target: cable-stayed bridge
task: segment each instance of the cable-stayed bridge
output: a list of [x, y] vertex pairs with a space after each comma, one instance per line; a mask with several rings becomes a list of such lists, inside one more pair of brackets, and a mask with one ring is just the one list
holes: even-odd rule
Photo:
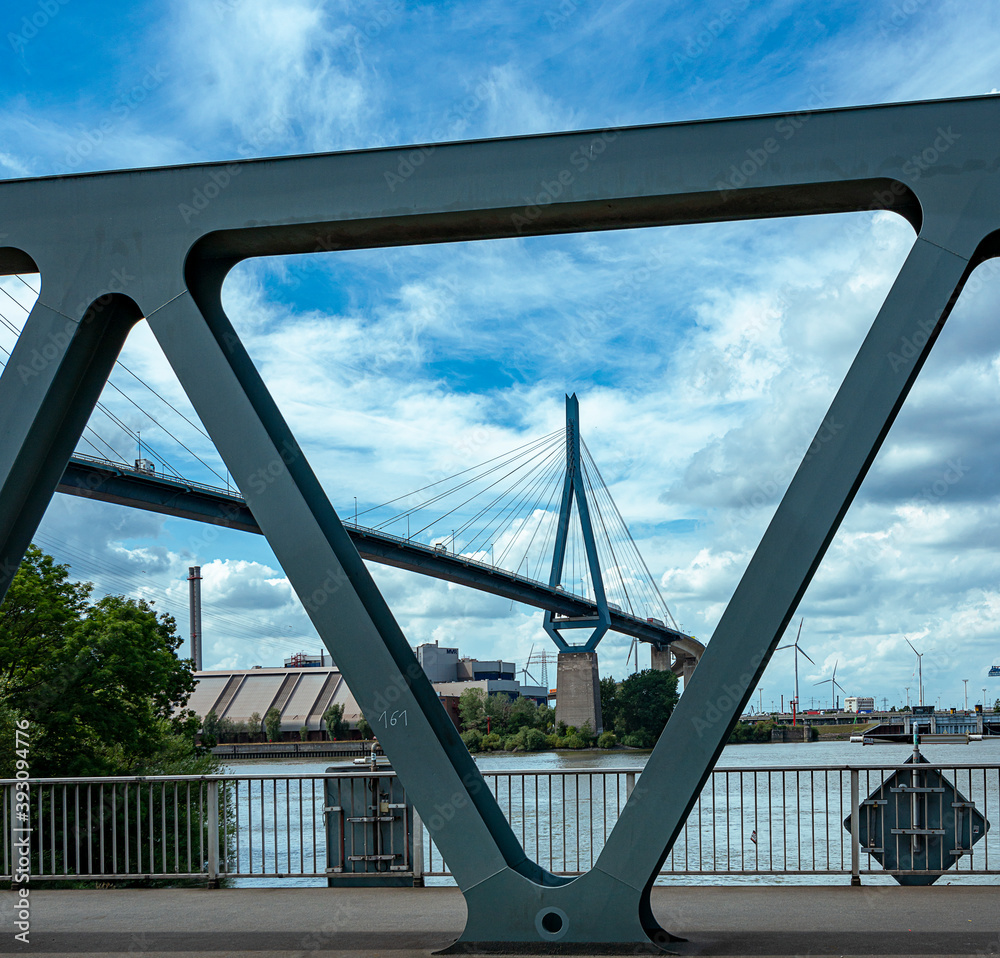
[[[553, 467], [563, 447], [562, 434], [554, 434], [424, 489], [429, 496], [414, 506], [392, 510], [398, 499], [381, 507], [383, 518], [377, 518], [379, 506], [369, 507], [358, 515], [372, 515], [371, 525], [344, 517], [345, 528], [363, 558], [491, 593], [547, 611], [557, 627], [567, 623], [589, 623], [599, 618], [598, 602], [591, 586], [591, 567], [577, 568], [580, 542], [568, 534], [566, 549], [573, 556], [564, 572], [576, 588], [537, 579], [537, 554], [558, 533], [556, 513], [541, 504], [551, 507], [553, 481], [562, 479]], [[167, 475], [141, 459], [134, 464], [75, 453], [65, 471], [57, 491], [258, 534], [261, 530], [244, 498], [237, 491]], [[643, 562], [640, 575], [617, 564], [611, 566], [606, 595], [609, 629], [650, 644], [658, 652], [670, 651], [675, 667], [699, 658], [704, 646], [679, 630]], [[408, 535], [399, 535], [387, 530], [427, 513], [428, 503], [439, 503], [456, 491], [467, 493], [477, 485], [491, 487], [491, 504], [471, 512], [480, 521], [488, 514], [492, 520], [473, 530], [470, 518], [465, 520], [442, 541], [422, 541], [416, 537], [442, 521], [428, 521]], [[602, 497], [594, 511], [600, 518], [602, 552], [617, 557], [626, 541], [631, 543], [630, 557], [639, 556], [633, 541], [612, 525], [613, 518], [623, 527], [616, 508], [608, 518], [603, 512], [614, 505], [587, 452], [598, 486], [588, 485], [592, 495]], [[519, 556], [518, 569], [504, 568], [504, 561]], [[525, 537], [530, 541], [518, 554], [512, 545]], [[466, 506], [477, 497], [475, 491], [462, 502]], [[529, 559], [535, 560], [535, 571], [529, 570]], [[462, 546], [457, 545], [457, 535], [464, 535]]]
[[[487, 592], [544, 610], [543, 626], [561, 652], [593, 651], [608, 630], [651, 644], [654, 663], [688, 677], [704, 647], [678, 628], [580, 434], [577, 397], [567, 397], [567, 426], [388, 502], [340, 511], [346, 530], [363, 558]], [[62, 492], [260, 534], [261, 530], [246, 499], [180, 433], [195, 431], [207, 440], [204, 429], [119, 359], [114, 366], [130, 378], [124, 388], [111, 379], [94, 416], [80, 439], [96, 456], [77, 448], [57, 488]], [[155, 438], [224, 482], [227, 487], [192, 480], [164, 454], [128, 424], [143, 420]], [[1, 288], [8, 302], [27, 312], [37, 289], [18, 274], [19, 287]], [[0, 311], [0, 325], [18, 336], [21, 324]], [[120, 450], [121, 439], [139, 450], [134, 460]], [[136, 384], [150, 393], [142, 402], [136, 400]], [[165, 405], [170, 412], [153, 414], [149, 404]], [[582, 634], [583, 641], [571, 642], [566, 636]]]

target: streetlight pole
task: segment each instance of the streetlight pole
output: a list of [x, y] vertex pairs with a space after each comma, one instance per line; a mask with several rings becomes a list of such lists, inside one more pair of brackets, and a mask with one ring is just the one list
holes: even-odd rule
[[[759, 712], [763, 713], [762, 702], [762, 695], [763, 689], [762, 686], [759, 690]], [[985, 700], [985, 688], [984, 690], [984, 702]]]
[[357, 496], [354, 496], [354, 521], [355, 527], [357, 527], [358, 519], [358, 513]]
[[905, 687], [906, 695], [906, 707], [908, 710], [910, 706], [909, 699], [909, 687]]
[[964, 711], [968, 712], [968, 699], [967, 688], [968, 678], [962, 680], [964, 684], [964, 699], [965, 703], [964, 706]]

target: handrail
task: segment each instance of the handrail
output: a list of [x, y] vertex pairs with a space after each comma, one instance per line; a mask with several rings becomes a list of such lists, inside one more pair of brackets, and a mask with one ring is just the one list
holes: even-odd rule
[[[379, 766], [374, 771], [367, 765], [360, 765], [355, 769], [294, 773], [220, 773], [197, 775], [97, 776], [15, 779], [0, 779], [0, 786], [14, 785], [19, 782], [38, 785], [136, 783], [254, 780], [264, 779], [289, 780], [304, 780], [320, 778], [361, 777], [383, 776], [396, 777], [397, 771]], [[868, 764], [846, 763], [847, 764], [758, 766], [753, 768], [742, 766], [717, 766], [714, 770], [715, 774], [758, 773], [884, 771], [913, 770], [913, 764], [897, 763], [882, 763]], [[588, 767], [481, 769], [483, 777], [508, 776], [557, 776], [642, 774], [642, 766], [599, 766]], [[1000, 762], [950, 762], [930, 762], [919, 767], [923, 770], [936, 768], [954, 770], [1000, 770]]]

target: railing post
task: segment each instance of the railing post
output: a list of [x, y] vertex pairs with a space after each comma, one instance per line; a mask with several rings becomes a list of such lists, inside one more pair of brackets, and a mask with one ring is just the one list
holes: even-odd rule
[[207, 888], [218, 888], [219, 846], [219, 783], [217, 779], [207, 782], [208, 814], [207, 830], [208, 876]]
[[851, 886], [861, 886], [860, 871], [860, 803], [859, 772], [858, 768], [851, 768], [850, 773], [851, 803], [851, 861], [852, 865], [851, 878]]
[[15, 880], [16, 876], [16, 862], [15, 843], [17, 839], [17, 821], [15, 811], [16, 784], [11, 784], [6, 791], [8, 810], [8, 815], [4, 823], [4, 829], [7, 858], [5, 865], [9, 863], [10, 875], [10, 889], [14, 891], [17, 887]]
[[635, 781], [636, 777], [635, 772], [626, 772], [626, 802], [631, 795], [635, 785]]
[[412, 807], [411, 826], [413, 883], [414, 887], [424, 887], [423, 829], [421, 817], [415, 807]]

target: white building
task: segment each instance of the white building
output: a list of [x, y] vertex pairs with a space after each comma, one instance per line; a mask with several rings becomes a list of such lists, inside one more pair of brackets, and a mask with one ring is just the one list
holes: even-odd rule
[[844, 708], [846, 712], [852, 712], [873, 711], [875, 706], [874, 697], [852, 696], [846, 696], [844, 702]]

